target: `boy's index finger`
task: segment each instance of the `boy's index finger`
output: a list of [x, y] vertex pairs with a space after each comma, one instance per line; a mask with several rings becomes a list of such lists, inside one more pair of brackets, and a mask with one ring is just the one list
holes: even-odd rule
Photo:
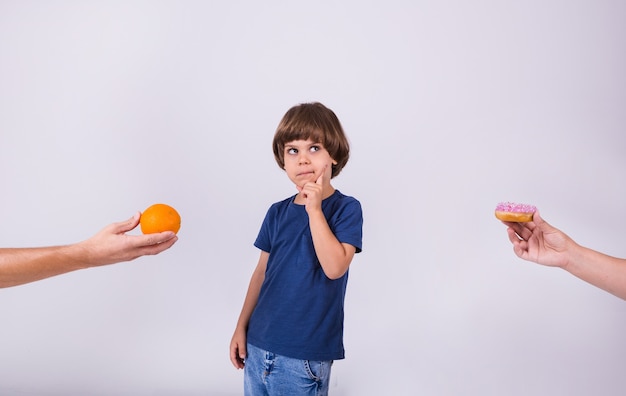
[[324, 185], [326, 174], [328, 167], [326, 164], [322, 172], [316, 181], [316, 184], [320, 185]]

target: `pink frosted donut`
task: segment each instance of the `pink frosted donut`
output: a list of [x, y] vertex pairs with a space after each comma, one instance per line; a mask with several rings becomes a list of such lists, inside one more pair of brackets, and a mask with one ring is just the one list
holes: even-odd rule
[[537, 209], [535, 206], [526, 204], [521, 204], [509, 202], [501, 202], [496, 206], [495, 213], [496, 218], [503, 221], [512, 222], [529, 222], [533, 220], [533, 216]]

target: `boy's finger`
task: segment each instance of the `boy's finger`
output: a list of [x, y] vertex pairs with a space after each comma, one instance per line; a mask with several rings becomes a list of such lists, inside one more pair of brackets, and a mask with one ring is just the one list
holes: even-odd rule
[[328, 165], [325, 165], [325, 166], [322, 172], [318, 178], [317, 177], [316, 184], [321, 185], [325, 184], [324, 183], [324, 180], [326, 176], [327, 168], [328, 170]]

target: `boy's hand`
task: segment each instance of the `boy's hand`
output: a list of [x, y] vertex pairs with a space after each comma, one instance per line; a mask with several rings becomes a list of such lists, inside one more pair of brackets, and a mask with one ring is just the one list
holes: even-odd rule
[[314, 183], [310, 182], [305, 183], [303, 187], [297, 186], [298, 190], [302, 195], [305, 200], [305, 208], [308, 213], [310, 209], [320, 209], [323, 196], [324, 187], [330, 179], [330, 175], [329, 173], [333, 171], [327, 164], [321, 173]]
[[230, 348], [230, 359], [234, 367], [238, 369], [243, 369], [245, 365], [245, 359], [247, 354], [246, 347], [246, 335], [245, 331], [236, 330], [231, 341]]

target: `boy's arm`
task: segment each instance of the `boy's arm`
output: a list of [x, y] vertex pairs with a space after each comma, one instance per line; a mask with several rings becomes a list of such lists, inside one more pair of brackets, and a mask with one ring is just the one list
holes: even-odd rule
[[324, 215], [320, 207], [319, 211], [313, 211], [309, 212], [309, 223], [314, 246], [316, 254], [324, 272], [328, 278], [333, 280], [342, 277], [347, 271], [356, 251], [355, 246], [345, 243], [341, 243], [332, 232]]
[[140, 256], [157, 254], [169, 248], [176, 242], [177, 238], [172, 232], [167, 232], [156, 234], [131, 236], [124, 233], [135, 228], [138, 224], [140, 215], [138, 213], [127, 221], [110, 224], [92, 237], [82, 242], [70, 245], [32, 248], [6, 248], [0, 249], [0, 288], [14, 286], [36, 281], [50, 277], [85, 268], [132, 260]]
[[232, 363], [236, 368], [240, 369], [244, 367], [244, 360], [246, 356], [247, 329], [250, 318], [256, 306], [261, 287], [265, 277], [265, 273], [269, 256], [269, 253], [262, 251], [257, 265], [252, 275], [244, 302], [230, 346], [230, 358]]
[[346, 243], [341, 243], [336, 237], [330, 228], [322, 210], [322, 202], [325, 191], [329, 191], [330, 186], [329, 182], [332, 170], [331, 166], [326, 166], [324, 170], [317, 179], [315, 183], [309, 182], [303, 186], [298, 188], [299, 192], [305, 197], [305, 208], [309, 217], [309, 225], [316, 254], [324, 272], [329, 279], [333, 280], [342, 277], [347, 271], [356, 251], [356, 247]]

